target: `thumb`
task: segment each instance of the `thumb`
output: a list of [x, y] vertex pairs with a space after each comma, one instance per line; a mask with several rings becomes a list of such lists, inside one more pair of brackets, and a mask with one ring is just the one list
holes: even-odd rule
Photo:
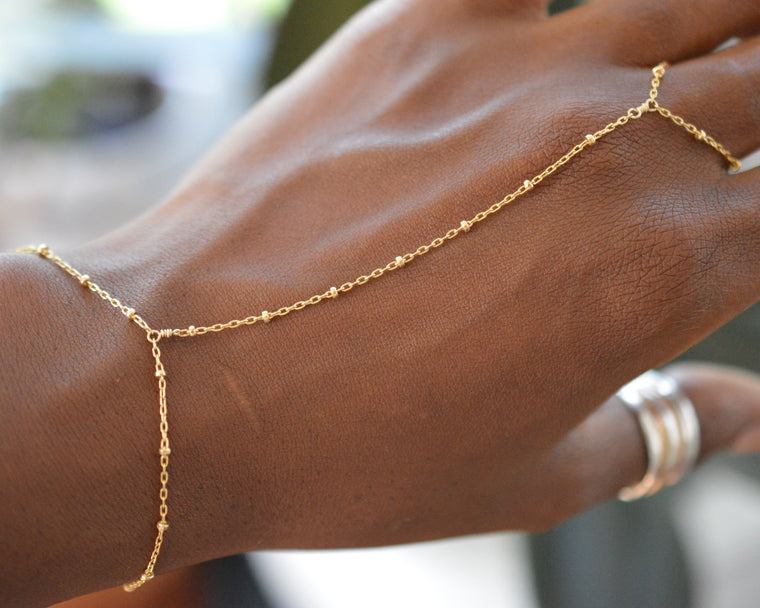
[[702, 459], [722, 449], [732, 449], [743, 452], [760, 451], [760, 376], [735, 368], [710, 364], [687, 363], [670, 366], [663, 371], [676, 380], [693, 403], [698, 415], [702, 431]]

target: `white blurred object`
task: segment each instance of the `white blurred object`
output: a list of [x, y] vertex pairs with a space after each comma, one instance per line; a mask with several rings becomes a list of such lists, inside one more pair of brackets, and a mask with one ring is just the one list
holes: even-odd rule
[[25, 0], [21, 3], [17, 0], [0, 0], [0, 104], [3, 99], [6, 91], [24, 80], [24, 65], [25, 61], [20, 50], [16, 48], [16, 39], [15, 32], [26, 23], [41, 13], [48, 0]]
[[687, 551], [688, 560], [693, 570], [693, 582], [695, 586], [695, 608], [756, 608], [760, 603], [758, 596], [758, 564], [760, 560], [760, 486], [750, 481], [744, 476], [716, 463], [700, 470], [682, 489], [673, 508], [673, 516]]
[[107, 10], [109, 14], [128, 26], [143, 29], [163, 31], [207, 31], [211, 29], [248, 27], [251, 21], [265, 15], [273, 16], [282, 14], [291, 0], [98, 0], [99, 4]]
[[252, 553], [247, 556], [255, 570], [264, 594], [275, 608], [417, 608], [433, 606], [437, 608], [461, 608], [466, 605], [481, 608], [534, 608], [538, 605], [532, 585], [526, 536], [518, 533], [497, 533], [419, 544], [373, 549], [323, 551], [269, 551]]

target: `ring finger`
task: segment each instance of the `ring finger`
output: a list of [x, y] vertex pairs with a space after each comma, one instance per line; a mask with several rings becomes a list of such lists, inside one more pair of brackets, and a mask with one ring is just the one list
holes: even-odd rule
[[705, 131], [727, 147], [737, 157], [744, 157], [760, 147], [760, 38], [753, 38], [723, 51], [679, 64], [671, 68], [665, 77], [667, 86], [662, 87], [660, 102], [664, 106]]

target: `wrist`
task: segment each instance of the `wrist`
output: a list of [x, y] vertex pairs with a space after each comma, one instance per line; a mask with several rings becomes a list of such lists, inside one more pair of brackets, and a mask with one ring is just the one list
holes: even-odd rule
[[[3, 567], [0, 591], [3, 606], [18, 602], [47, 604], [99, 588], [116, 585], [140, 570], [149, 544], [150, 514], [156, 509], [153, 499], [155, 442], [149, 431], [155, 410], [142, 405], [153, 402], [153, 383], [141, 372], [151, 364], [144, 338], [109, 306], [51, 264], [34, 255], [0, 255], [0, 287], [3, 302], [0, 327], [5, 343], [0, 356], [0, 398], [5, 422], [0, 430], [1, 449], [0, 486], [4, 488], [0, 519], [6, 551], [19, 557]], [[29, 588], [29, 572], [37, 572], [35, 589]]]

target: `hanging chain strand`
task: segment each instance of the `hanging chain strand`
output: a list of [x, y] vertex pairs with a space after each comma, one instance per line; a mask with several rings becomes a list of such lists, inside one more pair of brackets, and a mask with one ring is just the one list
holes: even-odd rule
[[159, 496], [160, 500], [159, 514], [160, 518], [156, 525], [157, 533], [154, 543], [154, 547], [145, 570], [138, 580], [123, 585], [123, 589], [128, 592], [132, 592], [154, 577], [154, 570], [164, 538], [165, 533], [169, 526], [167, 521], [168, 509], [168, 478], [169, 456], [171, 452], [169, 445], [167, 411], [166, 388], [166, 372], [161, 359], [161, 353], [158, 343], [162, 336], [162, 332], [154, 330], [149, 330], [146, 337], [152, 346], [152, 355], [155, 361], [155, 375], [158, 379], [159, 399], [160, 429], [161, 438], [159, 450], [161, 467]]
[[650, 111], [655, 111], [664, 117], [670, 120], [680, 127], [684, 129], [692, 135], [699, 141], [703, 142], [711, 147], [725, 157], [732, 171], [739, 171], [741, 168], [741, 161], [735, 157], [721, 144], [703, 130], [688, 122], [684, 119], [665, 108], [658, 103], [657, 99], [659, 88], [668, 65], [667, 63], [662, 63], [652, 69], [653, 75], [652, 86], [648, 103]]
[[18, 248], [17, 253], [33, 253], [50, 261], [116, 309], [145, 332], [155, 363], [155, 375], [158, 381], [160, 432], [159, 456], [160, 460], [159, 520], [153, 549], [146, 568], [138, 580], [122, 585], [125, 591], [132, 592], [152, 579], [165, 534], [168, 529], [168, 491], [170, 447], [169, 443], [166, 390], [167, 386], [166, 371], [161, 358], [160, 340], [173, 337], [192, 337], [262, 322], [267, 323], [274, 319], [339, 296], [397, 269], [441, 246], [446, 242], [470, 231], [472, 227], [527, 193], [566, 164], [573, 158], [608, 134], [647, 113], [656, 113], [678, 125], [700, 141], [710, 146], [724, 157], [733, 171], [738, 171], [742, 164], [726, 148], [705, 132], [659, 104], [657, 97], [668, 64], [663, 62], [654, 68], [649, 97], [641, 106], [630, 109], [622, 116], [596, 132], [588, 135], [540, 173], [524, 181], [520, 187], [468, 220], [463, 220], [455, 227], [412, 252], [397, 256], [385, 265], [341, 285], [270, 312], [265, 310], [258, 314], [213, 325], [178, 329], [154, 329], [136, 312], [93, 282], [89, 276], [80, 272], [56, 255], [46, 245]]

